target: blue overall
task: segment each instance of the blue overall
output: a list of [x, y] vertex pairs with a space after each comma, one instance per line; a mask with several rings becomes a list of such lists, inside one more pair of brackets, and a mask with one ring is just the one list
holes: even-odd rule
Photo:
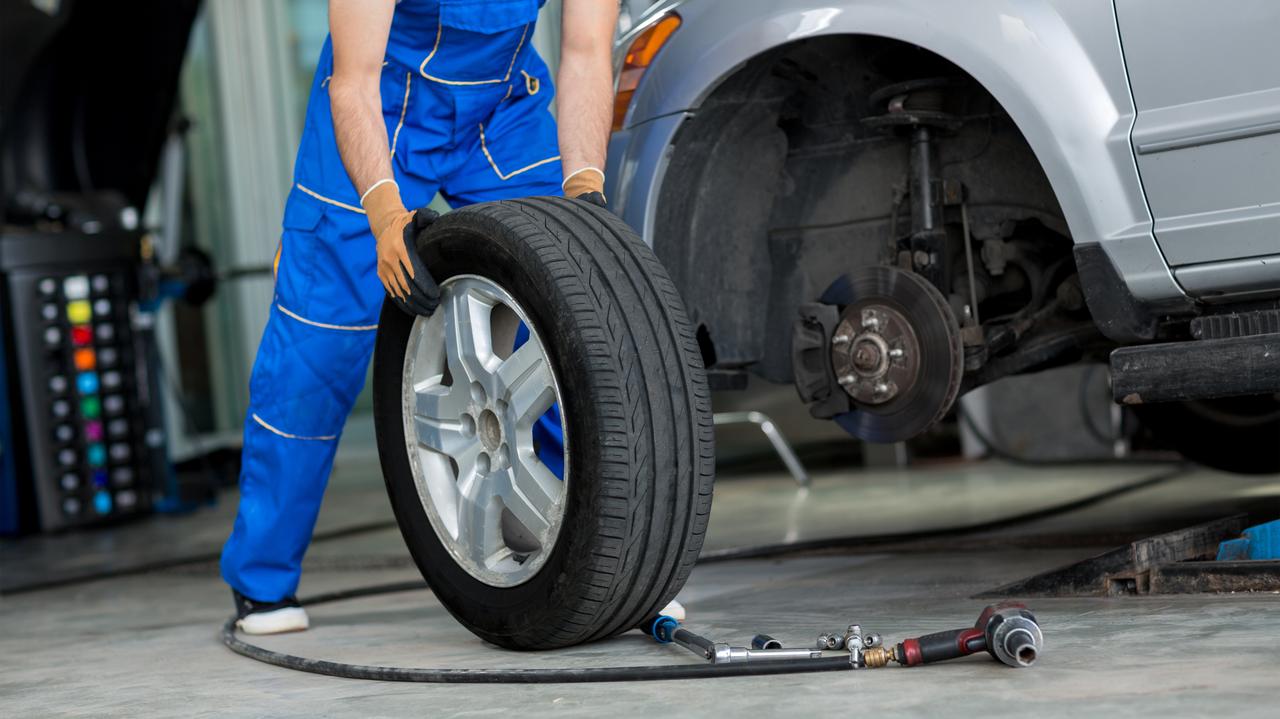
[[[273, 303], [252, 371], [243, 446], [239, 512], [221, 558], [222, 577], [238, 592], [260, 602], [273, 602], [294, 594], [343, 425], [364, 383], [385, 292], [375, 272], [376, 248], [356, 191], [344, 168], [336, 145], [327, 88], [333, 65], [331, 42], [326, 41], [320, 57], [284, 217]], [[406, 207], [426, 206], [438, 191], [451, 206], [527, 196], [562, 194], [555, 121], [548, 110], [554, 90], [548, 70], [530, 43], [541, 0], [400, 0], [396, 7], [381, 78], [381, 94], [394, 174]], [[543, 420], [540, 440], [550, 469], [560, 470], [559, 424], [553, 414]]]

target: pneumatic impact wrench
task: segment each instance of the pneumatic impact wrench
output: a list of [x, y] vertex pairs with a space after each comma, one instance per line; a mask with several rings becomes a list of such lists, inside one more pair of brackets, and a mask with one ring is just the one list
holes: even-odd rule
[[1043, 647], [1043, 635], [1034, 615], [1022, 603], [1002, 602], [985, 608], [972, 627], [944, 631], [904, 640], [893, 647], [866, 657], [868, 666], [883, 665], [891, 660], [908, 667], [948, 660], [986, 651], [1001, 662], [1015, 668], [1028, 667], [1035, 663]]

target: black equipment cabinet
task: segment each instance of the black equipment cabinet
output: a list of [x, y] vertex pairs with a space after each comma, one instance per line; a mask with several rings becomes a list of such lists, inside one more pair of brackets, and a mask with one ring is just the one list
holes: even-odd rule
[[99, 523], [148, 512], [169, 468], [158, 393], [159, 379], [153, 374], [155, 347], [147, 313], [138, 313], [140, 232], [115, 231], [92, 235], [14, 232], [0, 238], [0, 295], [3, 305], [5, 388], [9, 399], [4, 471], [5, 533], [54, 530]]
[[95, 524], [150, 511], [169, 476], [158, 391], [159, 368], [149, 312], [138, 312], [139, 298], [149, 298], [157, 268], [141, 258], [142, 233], [134, 230], [155, 182], [161, 149], [176, 123], [174, 112], [182, 64], [200, 0], [63, 1], [0, 0], [0, 324], [0, 378], [0, 535]]

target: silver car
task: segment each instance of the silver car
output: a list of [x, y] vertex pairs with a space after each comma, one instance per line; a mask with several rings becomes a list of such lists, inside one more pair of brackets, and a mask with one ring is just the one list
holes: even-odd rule
[[1280, 50], [1280, 4], [1270, 0], [818, 0], [664, 0], [625, 3], [616, 53], [619, 92], [608, 168], [610, 205], [658, 252], [686, 300], [715, 385], [740, 386], [748, 374], [795, 385], [815, 416], [833, 419], [859, 439], [884, 442], [914, 437], [945, 415], [961, 393], [999, 378], [1083, 360], [1110, 361], [1115, 399], [1134, 408], [1145, 424], [1193, 459], [1236, 471], [1280, 471]]

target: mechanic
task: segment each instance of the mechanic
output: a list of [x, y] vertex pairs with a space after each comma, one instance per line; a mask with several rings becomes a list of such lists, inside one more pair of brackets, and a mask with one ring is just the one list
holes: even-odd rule
[[[239, 511], [221, 558], [222, 577], [232, 586], [240, 630], [253, 635], [304, 630], [310, 622], [295, 597], [303, 557], [313, 530], [343, 425], [364, 383], [385, 292], [411, 311], [428, 315], [439, 301], [438, 287], [406, 243], [436, 215], [423, 207], [439, 192], [451, 206], [530, 196], [562, 194], [603, 204], [603, 171], [613, 100], [611, 49], [618, 10], [618, 0], [563, 0], [558, 128], [549, 110], [554, 90], [548, 69], [531, 44], [537, 13], [545, 0], [329, 0], [329, 35], [319, 58], [276, 257], [274, 299], [253, 368], [243, 445]], [[563, 450], [557, 418], [539, 423], [540, 446], [559, 468]]]

